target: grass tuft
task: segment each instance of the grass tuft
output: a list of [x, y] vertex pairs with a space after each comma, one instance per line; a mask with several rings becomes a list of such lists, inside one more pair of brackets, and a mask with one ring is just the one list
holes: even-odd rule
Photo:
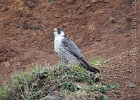
[[1, 100], [7, 97], [9, 95], [7, 93], [1, 85], [0, 88], [0, 100]]
[[[98, 99], [105, 97], [101, 95], [103, 95], [108, 91], [110, 91], [114, 89], [118, 89], [119, 88], [119, 84], [111, 84], [95, 83], [96, 78], [100, 78], [102, 76], [99, 74], [94, 74], [91, 72], [90, 72], [79, 66], [70, 66], [64, 65], [66, 66], [61, 66], [55, 65], [57, 66], [48, 66], [43, 68], [39, 67], [36, 67], [25, 72], [20, 73], [22, 72], [16, 74], [12, 76], [12, 80], [7, 84], [5, 86], [6, 88], [4, 89], [0, 87], [0, 99], [4, 97], [7, 97], [11, 99], [12, 100], [39, 100], [48, 95], [50, 92], [55, 91], [59, 91], [60, 93], [60, 97], [62, 98], [66, 98], [68, 95], [73, 98], [76, 92], [80, 91], [84, 91], [84, 93], [89, 94], [94, 94], [98, 93]], [[80, 86], [76, 84], [77, 82], [86, 84], [85, 83], [89, 86], [86, 87]]]

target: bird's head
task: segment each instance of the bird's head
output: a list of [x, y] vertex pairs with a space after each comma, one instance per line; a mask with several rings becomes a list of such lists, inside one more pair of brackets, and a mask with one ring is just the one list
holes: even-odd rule
[[55, 28], [53, 31], [55, 37], [59, 36], [63, 37], [66, 37], [65, 32], [64, 33], [63, 29]]

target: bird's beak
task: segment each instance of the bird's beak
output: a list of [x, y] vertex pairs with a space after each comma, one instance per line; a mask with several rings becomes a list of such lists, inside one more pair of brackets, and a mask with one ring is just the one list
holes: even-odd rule
[[53, 37], [55, 37], [55, 32], [57, 32], [57, 28], [56, 27], [53, 31]]
[[53, 32], [57, 32], [58, 31], [56, 27], [53, 31]]

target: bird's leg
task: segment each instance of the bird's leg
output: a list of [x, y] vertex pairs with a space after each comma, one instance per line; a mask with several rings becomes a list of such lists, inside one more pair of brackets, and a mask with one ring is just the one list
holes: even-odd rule
[[69, 67], [70, 66], [74, 66], [74, 63], [70, 62], [68, 62]]
[[61, 62], [61, 66], [63, 66], [69, 69], [71, 68], [71, 66], [75, 65], [71, 62], [66, 61], [68, 60], [63, 59], [63, 61], [61, 58], [60, 64]]
[[67, 63], [68, 62], [64, 59], [61, 59], [59, 63], [60, 66], [65, 66]]
[[70, 67], [75, 66], [79, 66], [79, 63], [77, 62], [73, 63], [75, 62], [68, 62], [68, 64]]

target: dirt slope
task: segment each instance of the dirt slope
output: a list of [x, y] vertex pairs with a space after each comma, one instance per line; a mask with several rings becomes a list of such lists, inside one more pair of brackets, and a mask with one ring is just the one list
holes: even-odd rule
[[[43, 66], [47, 64], [53, 64], [58, 63], [59, 60], [53, 51], [53, 36], [52, 32], [53, 28], [59, 27], [64, 29], [67, 35], [67, 37], [74, 41], [78, 45], [82, 52], [89, 61], [92, 57], [107, 60], [108, 62], [98, 67], [105, 76], [104, 80], [111, 82], [119, 82], [122, 87], [118, 90], [108, 94], [113, 100], [121, 98], [125, 98], [125, 100], [139, 100], [140, 98], [139, 94], [140, 94], [140, 56], [139, 58], [140, 50], [139, 51], [140, 43], [139, 34], [140, 30], [140, 1], [135, 2], [137, 5], [134, 10], [134, 6], [133, 0], [69, 0], [0, 0], [0, 58], [0, 83], [5, 82], [10, 79], [9, 76], [15, 72], [19, 70], [23, 71], [28, 67], [34, 65], [39, 64]], [[127, 88], [128, 81], [133, 83], [137, 86], [134, 88]], [[137, 30], [134, 25], [135, 19], [137, 24]]]

